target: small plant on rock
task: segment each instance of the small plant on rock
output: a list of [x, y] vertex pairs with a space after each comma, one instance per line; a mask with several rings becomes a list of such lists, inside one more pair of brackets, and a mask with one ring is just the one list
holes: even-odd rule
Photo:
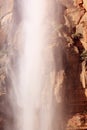
[[87, 61], [87, 50], [85, 50], [81, 53], [80, 58], [81, 56], [81, 60]]
[[83, 35], [80, 33], [74, 33], [73, 35], [72, 33], [72, 38], [74, 42], [79, 41], [82, 37], [83, 39]]

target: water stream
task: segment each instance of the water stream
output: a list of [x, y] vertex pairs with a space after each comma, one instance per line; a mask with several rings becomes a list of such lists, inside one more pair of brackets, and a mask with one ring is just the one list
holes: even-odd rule
[[[42, 25], [45, 13], [45, 1], [41, 0], [36, 0], [38, 1], [32, 0], [22, 0], [21, 7], [23, 8], [20, 8], [22, 17], [22, 21], [20, 25], [21, 30], [22, 32], [22, 36], [21, 35], [20, 38], [22, 37], [21, 43], [22, 48], [21, 55], [20, 60], [19, 58], [18, 74], [18, 78], [16, 99], [18, 106], [20, 109], [19, 113], [17, 113], [18, 117], [16, 120], [18, 130], [51, 130], [51, 125], [52, 117], [51, 119], [52, 109], [52, 100], [51, 102], [52, 94], [52, 88], [50, 85], [49, 89], [47, 88], [44, 90], [45, 86], [43, 84], [43, 67], [41, 67], [45, 65], [44, 60], [44, 59], [42, 56], [42, 51], [45, 46], [44, 45], [44, 41], [43, 36], [44, 30], [43, 25]], [[46, 97], [48, 99], [45, 99], [45, 95], [46, 91], [48, 91], [48, 97]], [[44, 99], [45, 101], [47, 103], [44, 103]], [[44, 91], [43, 94], [42, 94], [42, 91]]]
[[44, 41], [44, 32], [46, 31], [43, 27], [43, 21], [45, 16], [46, 10], [46, 1], [44, 0], [21, 0], [21, 3], [19, 1], [16, 1], [19, 5], [22, 19], [18, 28], [19, 36], [19, 42], [20, 46], [19, 47], [21, 48], [19, 61], [18, 62], [18, 66], [17, 79], [14, 85], [15, 100], [17, 105], [17, 109], [15, 106], [14, 112], [14, 116], [16, 128], [16, 130], [51, 130], [52, 124], [52, 116], [53, 112], [52, 107], [52, 91], [53, 87], [51, 83], [50, 82], [50, 76], [45, 76], [44, 78], [44, 68], [46, 68], [46, 66], [43, 54], [43, 48], [45, 48]]

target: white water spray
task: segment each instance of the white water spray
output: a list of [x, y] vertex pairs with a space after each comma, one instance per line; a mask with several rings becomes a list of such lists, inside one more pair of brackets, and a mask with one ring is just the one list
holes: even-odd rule
[[[44, 0], [22, 0], [21, 2], [22, 8], [19, 10], [21, 10], [22, 20], [20, 25], [20, 29], [22, 33], [19, 36], [19, 38], [21, 42], [20, 44], [21, 48], [21, 56], [19, 61], [18, 72], [17, 88], [15, 90], [16, 96], [15, 98], [20, 109], [20, 111], [19, 112], [15, 111], [16, 115], [17, 113], [16, 121], [17, 129], [15, 130], [51, 130], [52, 112], [52, 106], [51, 102], [52, 98], [52, 87], [50, 83], [46, 83], [50, 81], [45, 81], [44, 86], [43, 83], [43, 66], [44, 60], [42, 56], [42, 51], [44, 46], [43, 33], [44, 33], [43, 26], [43, 21], [45, 14], [45, 4], [46, 4]], [[44, 96], [47, 96], [43, 94], [44, 92], [45, 91], [45, 93], [48, 93], [47, 97]], [[44, 103], [44, 99], [49, 101], [45, 101], [47, 103]]]

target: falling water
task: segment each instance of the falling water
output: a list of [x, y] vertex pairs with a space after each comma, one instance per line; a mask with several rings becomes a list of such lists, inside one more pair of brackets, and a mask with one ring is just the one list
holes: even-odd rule
[[[18, 61], [18, 69], [16, 80], [13, 84], [14, 88], [15, 97], [14, 98], [16, 102], [16, 106], [18, 107], [14, 107], [14, 114], [16, 130], [51, 130], [52, 124], [52, 98], [52, 83], [48, 82], [52, 79], [48, 77], [50, 76], [44, 78], [44, 69], [46, 65], [45, 66], [44, 53], [44, 49], [42, 48], [45, 48], [44, 41], [44, 32], [46, 32], [46, 31], [43, 27], [44, 19], [46, 11], [46, 1], [44, 0], [21, 0], [21, 4], [19, 0], [15, 1], [18, 2], [15, 4], [18, 4], [22, 19], [18, 27], [19, 37], [16, 44], [19, 43], [20, 57]], [[51, 52], [49, 56], [52, 56]], [[54, 65], [48, 65], [50, 66], [48, 67], [52, 66]]]
[[[19, 54], [17, 66], [17, 73], [16, 78], [13, 82], [13, 89], [14, 90], [10, 91], [11, 103], [13, 111], [15, 129], [18, 130], [52, 130], [53, 124], [53, 110], [54, 112], [53, 103], [53, 89], [55, 73], [54, 60], [51, 47], [46, 48], [45, 41], [44, 37], [46, 36], [46, 28], [44, 25], [44, 21], [46, 16], [46, 12], [48, 7], [47, 1], [43, 0], [24, 0], [18, 1], [20, 0], [15, 0], [17, 6], [19, 7], [21, 18], [20, 24], [18, 24], [17, 32], [16, 37], [17, 44], [19, 44]], [[50, 70], [53, 73], [48, 74]], [[49, 63], [50, 59], [51, 57], [51, 64]], [[13, 101], [14, 98], [15, 104]], [[17, 12], [16, 15], [18, 15]]]

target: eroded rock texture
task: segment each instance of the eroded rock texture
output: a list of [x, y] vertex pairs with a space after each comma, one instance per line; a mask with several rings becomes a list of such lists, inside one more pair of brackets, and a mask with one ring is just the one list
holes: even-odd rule
[[[65, 19], [66, 17], [65, 25], [67, 28], [67, 30], [64, 35], [62, 35], [67, 41], [65, 56], [66, 56], [66, 61], [64, 65], [64, 69], [66, 78], [64, 81], [64, 85], [63, 87], [65, 96], [63, 97], [63, 101], [65, 105], [65, 110], [68, 116], [71, 115], [73, 115], [75, 113], [79, 113], [79, 115], [75, 115], [74, 118], [73, 116], [69, 123], [69, 128], [66, 129], [80, 129], [81, 129], [81, 125], [83, 130], [84, 129], [87, 127], [86, 124], [86, 117], [84, 117], [84, 111], [87, 111], [87, 77], [87, 69], [86, 71], [87, 65], [87, 61], [86, 57], [87, 53], [87, 47], [86, 41], [87, 35], [86, 31], [87, 31], [86, 27], [87, 22], [86, 19], [87, 15], [86, 8], [86, 1], [84, 0], [77, 0], [73, 1], [73, 4], [71, 8], [69, 8], [68, 6], [64, 13]], [[68, 107], [68, 112], [67, 110]], [[70, 127], [71, 124], [71, 128]]]

